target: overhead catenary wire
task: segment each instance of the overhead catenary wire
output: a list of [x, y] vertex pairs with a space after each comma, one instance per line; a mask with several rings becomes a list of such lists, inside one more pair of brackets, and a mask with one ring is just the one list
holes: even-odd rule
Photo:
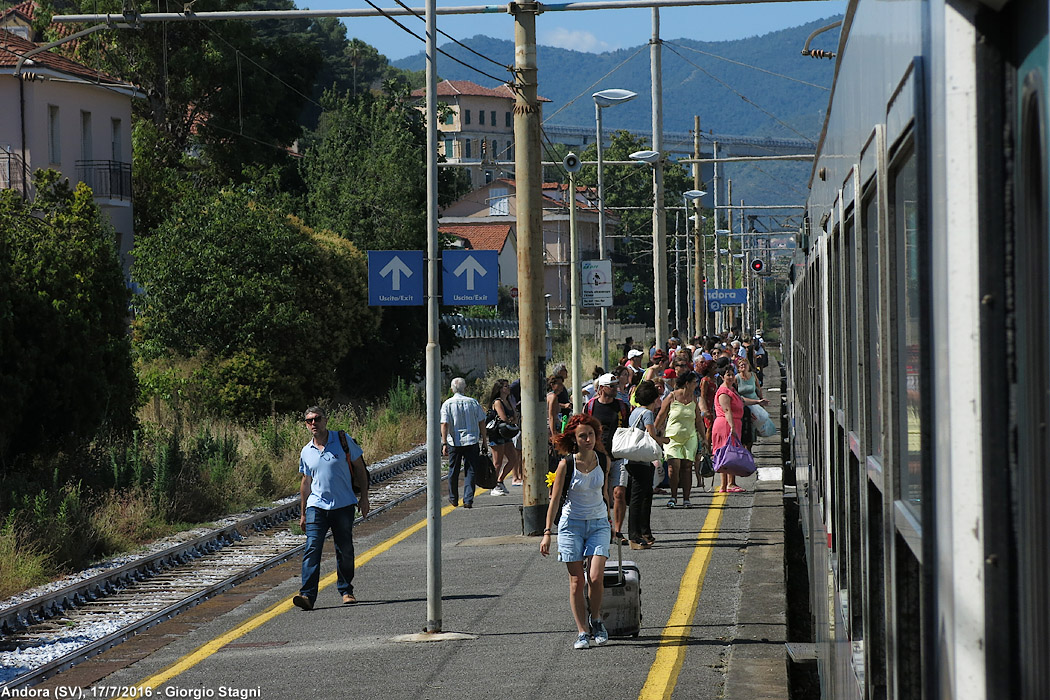
[[[447, 38], [451, 41], [475, 55], [492, 63], [497, 66], [505, 69], [509, 72], [513, 72], [513, 67], [509, 66], [481, 53], [440, 29], [437, 29], [437, 33]], [[394, 0], [398, 5], [411, 12], [422, 21], [426, 21], [425, 17], [422, 13], [415, 11], [403, 2], [403, 0]]]
[[675, 46], [679, 48], [697, 53], [726, 62], [745, 67], [777, 77], [826, 91], [830, 92], [830, 88], [776, 72], [757, 66], [732, 59], [691, 47], [664, 40], [663, 44], [667, 46]]
[[[426, 39], [420, 36], [406, 26], [394, 17], [392, 13], [379, 7], [371, 0], [365, 0], [366, 3], [382, 16], [386, 18], [404, 31], [422, 42], [426, 43]], [[440, 48], [435, 48], [438, 53], [463, 66], [500, 84], [505, 84], [507, 81], [503, 78], [494, 76], [453, 56], [447, 52]], [[420, 11], [404, 6], [407, 13], [420, 17]], [[496, 63], [502, 67], [508, 68], [502, 64]]]
[[814, 143], [813, 139], [807, 136], [782, 120], [771, 112], [762, 107], [749, 98], [744, 95], [727, 83], [713, 75], [708, 71], [680, 54], [673, 46], [668, 46], [670, 51], [686, 62], [741, 98], [744, 101], [754, 107], [768, 116], [783, 127], [791, 131], [810, 143]]

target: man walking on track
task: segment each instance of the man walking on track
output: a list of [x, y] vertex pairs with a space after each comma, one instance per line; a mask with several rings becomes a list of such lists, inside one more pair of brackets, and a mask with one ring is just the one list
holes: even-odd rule
[[327, 413], [320, 407], [314, 406], [307, 409], [304, 415], [306, 424], [313, 438], [301, 451], [299, 470], [302, 475], [300, 491], [300, 526], [306, 534], [307, 541], [302, 560], [302, 582], [300, 592], [292, 601], [298, 608], [312, 610], [318, 592], [320, 561], [327, 530], [332, 529], [338, 576], [337, 587], [344, 604], [356, 603], [352, 582], [354, 577], [355, 559], [352, 531], [355, 515], [355, 506], [359, 506], [363, 517], [369, 512], [368, 489], [368, 474], [361, 449], [353, 439], [341, 432], [327, 430]]
[[450, 388], [454, 395], [443, 403], [440, 409], [440, 418], [443, 455], [450, 455], [448, 483], [449, 491], [449, 501], [454, 507], [459, 505], [458, 487], [460, 469], [465, 459], [466, 463], [464, 481], [463, 508], [471, 509], [474, 498], [474, 488], [476, 469], [482, 449], [487, 449], [487, 435], [485, 413], [478, 401], [463, 394], [466, 388], [466, 382], [462, 377], [452, 379]]

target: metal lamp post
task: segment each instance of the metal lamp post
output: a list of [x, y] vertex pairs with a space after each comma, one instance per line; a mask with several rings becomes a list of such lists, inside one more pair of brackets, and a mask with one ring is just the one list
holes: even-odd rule
[[[658, 227], [654, 226], [653, 231], [654, 319], [654, 328], [656, 332], [657, 347], [663, 347], [666, 340], [667, 283], [666, 255], [660, 255], [659, 251], [665, 250], [663, 243], [658, 232]], [[630, 159], [647, 163], [652, 166], [654, 182], [654, 193], [656, 190], [657, 172], [661, 165], [661, 154], [654, 150], [644, 150], [629, 154]], [[654, 213], [659, 205], [654, 196]], [[662, 216], [662, 210], [659, 215]]]
[[[604, 260], [606, 256], [605, 225], [605, 210], [603, 182], [603, 146], [602, 113], [603, 108], [615, 106], [629, 101], [635, 98], [637, 94], [628, 90], [618, 89], [608, 89], [591, 94], [595, 104], [596, 130], [597, 166], [598, 227], [599, 258]], [[608, 309], [603, 305], [600, 309], [600, 340], [602, 363], [603, 368], [609, 368], [608, 337]]]
[[[699, 199], [707, 194], [705, 190], [694, 189], [683, 192], [683, 206], [688, 212], [688, 202], [694, 202], [698, 212], [687, 219], [694, 221], [694, 235], [698, 244], [699, 242], [700, 228]], [[693, 271], [693, 284], [689, 284], [687, 278], [687, 289], [696, 291], [695, 297], [699, 297], [701, 263], [703, 259], [702, 252], [698, 250], [696, 254], [700, 256], [695, 267], [690, 263], [689, 254], [691, 237], [686, 233], [687, 245], [687, 269]], [[693, 320], [699, 317], [695, 312], [693, 304], [700, 304], [699, 298], [693, 298], [694, 294], [687, 294], [687, 299], [691, 299], [693, 303], [688, 303], [687, 325], [689, 329], [688, 335], [690, 339], [699, 334], [700, 328], [698, 322]]]

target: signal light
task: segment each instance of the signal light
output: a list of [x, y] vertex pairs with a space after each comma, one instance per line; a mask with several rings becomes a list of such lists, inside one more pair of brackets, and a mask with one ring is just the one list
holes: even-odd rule
[[750, 264], [751, 269], [755, 272], [761, 272], [764, 268], [764, 262], [760, 259], [753, 259]]

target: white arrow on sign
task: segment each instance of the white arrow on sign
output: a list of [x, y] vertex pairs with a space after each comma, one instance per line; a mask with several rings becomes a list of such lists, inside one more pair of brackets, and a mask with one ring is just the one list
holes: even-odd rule
[[380, 272], [381, 277], [391, 276], [391, 287], [393, 291], [399, 291], [401, 284], [401, 276], [411, 277], [413, 273], [411, 269], [398, 257], [394, 256]]
[[466, 290], [473, 291], [475, 287], [475, 273], [484, 276], [488, 273], [483, 266], [472, 256], [468, 255], [461, 264], [454, 272], [454, 276], [461, 277], [466, 273]]

